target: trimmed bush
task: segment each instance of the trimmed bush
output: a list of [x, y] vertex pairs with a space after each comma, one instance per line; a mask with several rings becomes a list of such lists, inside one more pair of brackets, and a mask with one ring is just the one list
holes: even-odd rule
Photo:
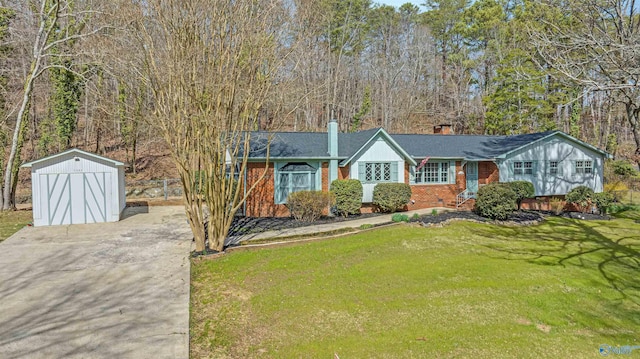
[[534, 186], [531, 182], [527, 181], [515, 181], [511, 182], [507, 182], [516, 195], [517, 210], [520, 210], [521, 208], [522, 201], [527, 198], [531, 198], [535, 196], [535, 191]]
[[505, 220], [516, 210], [516, 194], [513, 190], [510, 185], [503, 183], [490, 183], [480, 188], [477, 194], [475, 206], [475, 211], [481, 216], [497, 220]]
[[392, 217], [392, 221], [395, 222], [409, 222], [409, 216], [405, 214], [397, 213], [395, 213]]
[[592, 199], [594, 195], [594, 191], [590, 188], [586, 186], [579, 186], [574, 188], [567, 194], [565, 198], [567, 202], [574, 204], [580, 211], [584, 213], [592, 202]]
[[549, 206], [551, 210], [556, 214], [554, 215], [559, 215], [563, 212], [565, 203], [562, 199], [554, 197], [549, 200]]
[[335, 196], [335, 210], [336, 214], [346, 217], [349, 215], [360, 214], [361, 204], [362, 206], [363, 187], [361, 182], [356, 179], [339, 179], [332, 182], [330, 186], [330, 192]]
[[609, 192], [602, 192], [600, 193], [595, 193], [592, 198], [593, 203], [597, 206], [600, 214], [603, 215], [607, 213], [607, 209], [614, 202], [615, 198], [613, 194]]
[[381, 212], [394, 212], [404, 207], [410, 201], [412, 193], [410, 185], [405, 183], [379, 183], [374, 187], [373, 196], [373, 204], [379, 208]]
[[319, 219], [322, 215], [324, 209], [333, 205], [334, 201], [333, 194], [328, 192], [318, 191], [300, 191], [289, 194], [287, 201], [287, 205], [292, 215], [296, 220], [310, 222]]

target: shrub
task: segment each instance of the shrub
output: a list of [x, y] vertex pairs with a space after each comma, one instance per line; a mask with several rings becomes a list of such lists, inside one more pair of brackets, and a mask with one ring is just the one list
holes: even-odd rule
[[567, 202], [572, 203], [577, 206], [579, 210], [584, 213], [587, 209], [592, 200], [594, 193], [592, 189], [586, 186], [579, 186], [574, 188], [567, 194], [565, 198]]
[[638, 172], [630, 162], [622, 160], [617, 160], [610, 163], [614, 174], [623, 177], [630, 177], [637, 176]]
[[367, 223], [368, 224], [363, 224], [358, 227], [362, 230], [373, 228], [374, 226], [373, 224], [369, 224]]
[[341, 215], [345, 217], [354, 214], [359, 214], [362, 203], [363, 190], [362, 183], [356, 179], [343, 179], [339, 180], [335, 180], [331, 183], [330, 192], [334, 194], [335, 198], [335, 210], [336, 214]]
[[292, 193], [288, 196], [287, 203], [289, 210], [295, 219], [301, 221], [314, 221], [320, 218], [324, 209], [332, 205], [334, 201], [333, 194], [328, 192], [316, 191], [301, 191]]
[[505, 220], [516, 208], [516, 195], [510, 185], [502, 183], [491, 183], [479, 188], [476, 199], [475, 208], [476, 212], [481, 216], [499, 220]]
[[403, 183], [379, 183], [374, 187], [373, 196], [373, 204], [377, 206], [382, 212], [394, 212], [403, 207], [410, 201], [412, 193], [410, 185]]
[[599, 213], [603, 215], [607, 213], [607, 210], [610, 205], [614, 202], [615, 198], [613, 194], [609, 192], [603, 192], [599, 193], [595, 193], [592, 198], [593, 203], [598, 207]]
[[409, 222], [409, 215], [397, 213], [392, 216], [392, 221], [395, 222]]
[[563, 211], [565, 203], [562, 199], [555, 197], [550, 199], [549, 204], [551, 211], [553, 211], [556, 215], [560, 215]]
[[520, 210], [522, 201], [527, 198], [531, 198], [535, 196], [535, 191], [534, 187], [532, 183], [528, 181], [515, 181], [511, 182], [507, 182], [516, 195], [517, 210]]

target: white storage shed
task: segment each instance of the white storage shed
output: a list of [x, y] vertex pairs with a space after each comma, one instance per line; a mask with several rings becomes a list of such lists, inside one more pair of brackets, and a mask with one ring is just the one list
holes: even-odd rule
[[31, 168], [32, 180], [32, 199], [34, 226], [39, 226], [111, 222], [119, 221], [122, 212], [126, 206], [125, 197], [124, 163], [77, 149], [71, 149], [66, 151], [24, 164], [22, 167]]

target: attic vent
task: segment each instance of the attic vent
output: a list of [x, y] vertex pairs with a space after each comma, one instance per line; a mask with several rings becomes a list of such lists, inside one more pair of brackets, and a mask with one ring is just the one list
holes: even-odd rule
[[80, 158], [79, 157], [75, 157], [74, 156], [73, 161], [74, 159], [73, 170], [78, 172], [82, 171], [82, 163]]

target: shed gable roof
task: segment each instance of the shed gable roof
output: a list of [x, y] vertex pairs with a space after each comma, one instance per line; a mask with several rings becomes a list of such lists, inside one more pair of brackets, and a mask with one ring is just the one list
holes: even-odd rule
[[71, 155], [82, 157], [96, 161], [101, 162], [105, 162], [110, 164], [116, 167], [125, 166], [122, 162], [105, 157], [92, 153], [73, 148], [62, 152], [35, 160], [21, 165], [21, 167], [26, 168], [31, 168], [33, 165], [42, 163], [60, 158]]

